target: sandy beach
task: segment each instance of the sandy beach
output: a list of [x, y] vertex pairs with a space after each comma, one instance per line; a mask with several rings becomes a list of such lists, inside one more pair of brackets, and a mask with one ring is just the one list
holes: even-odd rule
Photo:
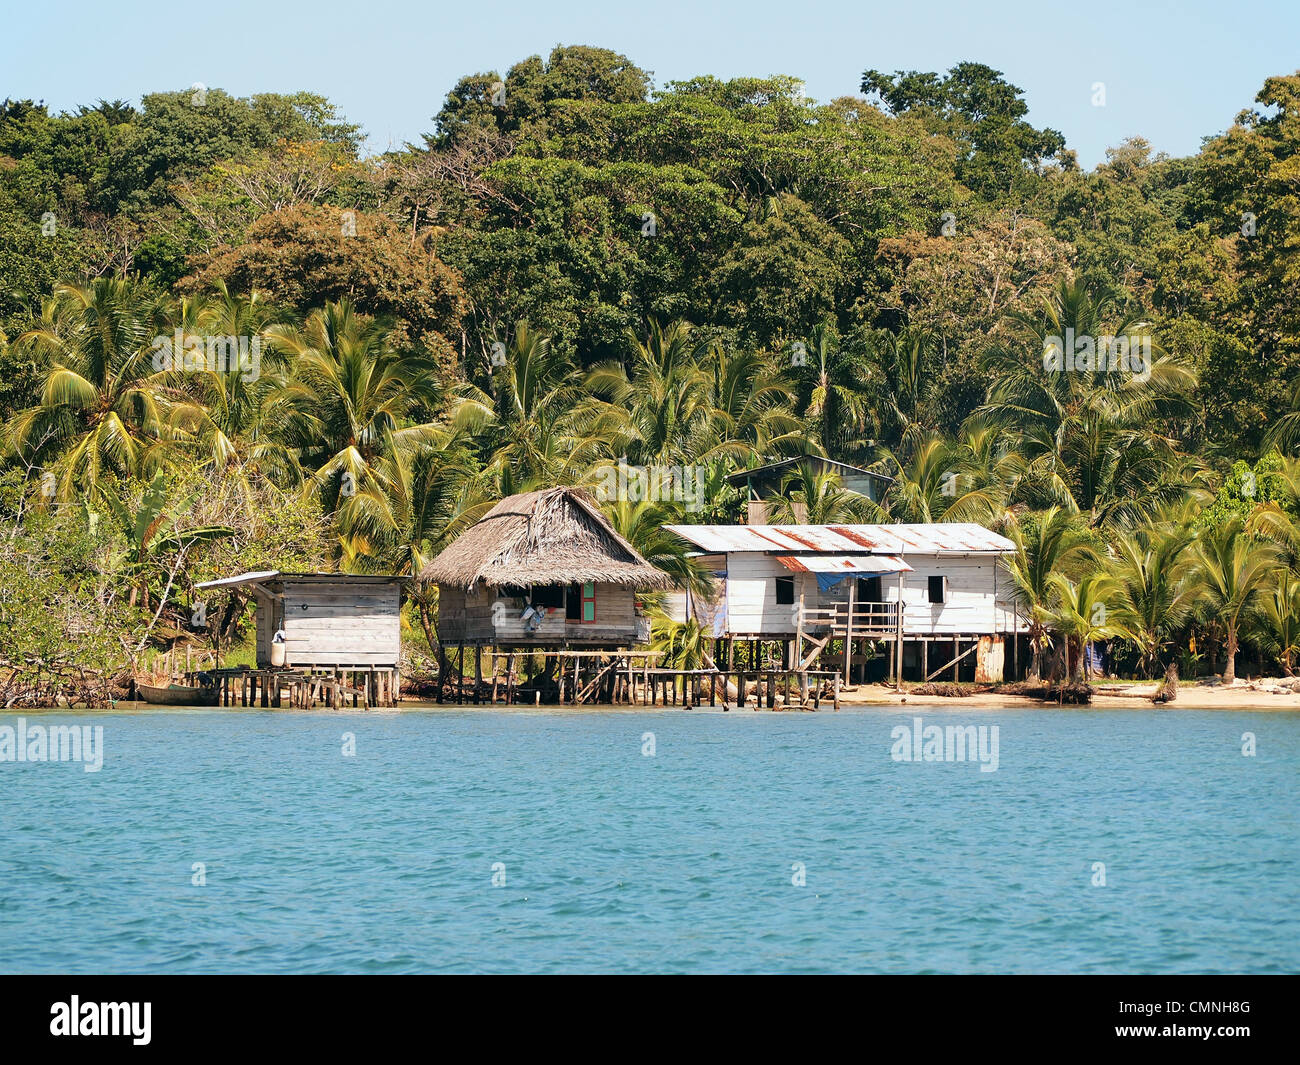
[[[1156, 707], [1163, 710], [1300, 711], [1300, 678], [1271, 678], [1239, 679], [1229, 686], [1215, 678], [1180, 684], [1176, 702], [1153, 704], [1150, 698], [1159, 687], [1155, 681], [1126, 683], [1112, 680], [1096, 683], [1091, 709], [1127, 709]], [[1037, 699], [992, 691], [959, 696], [940, 696], [912, 691], [897, 692], [887, 684], [857, 685], [841, 692], [841, 703], [852, 705], [900, 705], [915, 704], [992, 709], [1009, 707], [1040, 708], [1050, 705]]]

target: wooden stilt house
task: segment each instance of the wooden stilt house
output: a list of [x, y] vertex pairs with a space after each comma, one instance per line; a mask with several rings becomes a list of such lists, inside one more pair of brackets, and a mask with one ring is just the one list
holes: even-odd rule
[[424, 569], [420, 579], [439, 585], [438, 633], [441, 644], [491, 645], [518, 649], [563, 648], [612, 649], [632, 647], [649, 639], [649, 619], [639, 612], [637, 590], [667, 589], [671, 578], [645, 560], [609, 523], [592, 497], [582, 489], [563, 487], [508, 496], [451, 544]]

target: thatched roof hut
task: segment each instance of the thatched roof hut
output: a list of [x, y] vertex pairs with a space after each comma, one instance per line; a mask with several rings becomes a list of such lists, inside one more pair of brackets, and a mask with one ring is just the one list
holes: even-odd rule
[[587, 491], [569, 486], [513, 495], [502, 500], [427, 565], [420, 579], [470, 591], [479, 581], [492, 587], [511, 586], [563, 585], [591, 582], [646, 589], [667, 589], [672, 583], [669, 576], [646, 561], [611, 525]]

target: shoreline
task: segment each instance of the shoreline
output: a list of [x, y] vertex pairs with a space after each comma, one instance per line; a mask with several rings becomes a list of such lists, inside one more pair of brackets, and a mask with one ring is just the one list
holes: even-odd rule
[[1084, 704], [1058, 704], [1026, 696], [991, 691], [952, 696], [921, 694], [911, 691], [898, 692], [883, 684], [863, 685], [841, 692], [841, 703], [857, 706], [902, 706], [906, 705], [951, 706], [972, 709], [988, 708], [1101, 710], [1108, 709], [1150, 709], [1163, 711], [1204, 710], [1265, 712], [1278, 711], [1300, 711], [1300, 691], [1274, 692], [1280, 681], [1271, 677], [1256, 681], [1239, 681], [1231, 687], [1216, 683], [1181, 682], [1175, 702], [1155, 704], [1150, 698], [1158, 689], [1158, 682], [1106, 683], [1099, 691], [1095, 685], [1092, 702]]
[[[884, 684], [861, 685], [841, 691], [841, 711], [924, 707], [928, 709], [1082, 711], [1115, 710], [1210, 710], [1226, 712], [1300, 712], [1300, 691], [1283, 694], [1260, 689], [1256, 683], [1239, 682], [1237, 686], [1207, 685], [1181, 685], [1176, 702], [1156, 704], [1142, 696], [1155, 693], [1155, 682], [1134, 684], [1114, 694], [1096, 692], [1089, 704], [1059, 704], [1027, 696], [991, 691], [949, 696], [896, 691]], [[202, 713], [222, 712], [293, 714], [391, 714], [412, 711], [547, 713], [617, 712], [622, 713], [837, 713], [826, 699], [818, 712], [799, 708], [735, 708], [725, 711], [722, 706], [651, 706], [616, 704], [561, 705], [485, 704], [477, 707], [406, 698], [395, 707], [290, 708], [165, 706], [139, 701], [120, 700], [114, 706], [76, 707], [8, 708], [2, 716], [127, 712]]]

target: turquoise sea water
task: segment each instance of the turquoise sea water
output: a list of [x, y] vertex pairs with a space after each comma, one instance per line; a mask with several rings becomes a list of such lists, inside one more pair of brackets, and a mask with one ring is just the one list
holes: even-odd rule
[[[371, 714], [179, 711], [26, 714], [27, 724], [102, 724], [106, 760], [97, 774], [74, 764], [0, 762], [0, 969], [7, 972], [647, 972], [1297, 972], [1300, 962], [1300, 714], [1098, 710], [978, 711], [909, 706], [834, 714], [420, 711]], [[927, 724], [998, 725], [999, 769], [983, 774], [976, 763], [892, 761], [891, 729], [918, 716]], [[1242, 756], [1242, 733], [1255, 733], [1258, 755]], [[355, 735], [355, 756], [342, 755], [344, 732]], [[194, 863], [205, 863], [206, 884], [194, 885]]]

